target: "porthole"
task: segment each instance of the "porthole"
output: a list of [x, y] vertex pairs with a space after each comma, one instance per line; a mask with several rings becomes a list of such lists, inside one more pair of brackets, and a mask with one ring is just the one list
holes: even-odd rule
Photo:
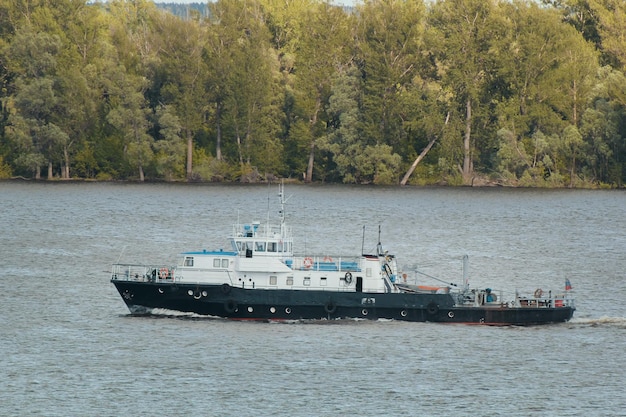
[[286, 309], [285, 307], [285, 313], [287, 314], [291, 314], [292, 311], [291, 308], [287, 307]]
[[367, 316], [368, 314], [368, 310], [366, 309], [362, 309], [362, 314], [363, 316]]
[[189, 296], [193, 296], [193, 291], [192, 290], [188, 290], [188, 292], [187, 292]]
[[249, 306], [247, 310], [248, 310], [249, 313], [252, 313], [254, 311], [253, 307]]
[[276, 308], [274, 307], [270, 307], [270, 309], [269, 309], [271, 313], [275, 313], [276, 312]]
[[407, 316], [407, 312], [406, 310], [402, 310], [401, 313], [400, 313], [402, 317], [406, 317]]

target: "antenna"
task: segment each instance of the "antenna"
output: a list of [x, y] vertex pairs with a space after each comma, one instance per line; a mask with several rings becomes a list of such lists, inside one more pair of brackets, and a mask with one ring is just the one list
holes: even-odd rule
[[463, 273], [464, 291], [468, 291], [469, 289], [469, 258], [467, 254], [466, 253], [463, 257]]
[[279, 185], [279, 193], [278, 193], [280, 204], [280, 209], [279, 213], [281, 221], [281, 230], [283, 226], [284, 225], [286, 216], [285, 211], [285, 206], [287, 202], [291, 196], [289, 198], [285, 198], [284, 189], [284, 182], [280, 181], [282, 182]]
[[365, 231], [365, 225], [363, 225], [362, 238], [362, 255], [365, 255], [364, 250]]
[[271, 184], [272, 183], [268, 182], [267, 199], [267, 215], [266, 228], [267, 228], [270, 222], [270, 188], [269, 188]]
[[381, 241], [381, 226], [379, 223], [378, 230], [378, 241], [377, 248], [378, 256], [380, 256], [384, 255], [384, 254]]
[[120, 264], [119, 263], [121, 258], [125, 250], [128, 245], [124, 245], [118, 257], [118, 259], [116, 263]]

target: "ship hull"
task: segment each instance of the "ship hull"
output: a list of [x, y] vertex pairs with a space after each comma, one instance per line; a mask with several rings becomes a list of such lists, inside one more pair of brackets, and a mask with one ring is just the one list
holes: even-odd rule
[[389, 319], [417, 322], [457, 323], [499, 325], [531, 325], [564, 322], [572, 318], [574, 307], [511, 307], [506, 305], [488, 306], [457, 306], [451, 294], [337, 292], [313, 290], [278, 290], [248, 289], [233, 287], [227, 284], [219, 285], [201, 285], [170, 283], [136, 282], [116, 279], [112, 280], [131, 313], [150, 313], [154, 309], [162, 309], [242, 320], [309, 320], [350, 318], [367, 319]]

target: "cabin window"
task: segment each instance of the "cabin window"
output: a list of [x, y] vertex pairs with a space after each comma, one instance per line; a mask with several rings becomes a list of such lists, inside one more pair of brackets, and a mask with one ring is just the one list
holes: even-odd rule
[[213, 267], [218, 268], [219, 268], [221, 264], [221, 260], [219, 258], [215, 258], [214, 260], [213, 258]]
[[321, 277], [320, 280], [320, 286], [326, 286], [327, 284], [327, 277]]
[[273, 275], [272, 274], [269, 278], [271, 279], [269, 281], [270, 285], [277, 285], [277, 276]]
[[227, 259], [222, 259], [221, 262], [221, 267], [226, 269], [227, 268], [229, 267], [229, 260]]
[[287, 277], [286, 281], [286, 285], [292, 286], [293, 284], [293, 277], [291, 276], [289, 277]]
[[258, 252], [265, 252], [265, 242], [255, 242], [255, 250]]
[[185, 257], [184, 266], [189, 267], [193, 267], [194, 265], [194, 258], [192, 257]]
[[311, 278], [309, 277], [305, 277], [303, 283], [304, 286], [310, 286], [310, 284]]
[[276, 252], [277, 250], [276, 242], [268, 242], [267, 247], [267, 251], [270, 252]]

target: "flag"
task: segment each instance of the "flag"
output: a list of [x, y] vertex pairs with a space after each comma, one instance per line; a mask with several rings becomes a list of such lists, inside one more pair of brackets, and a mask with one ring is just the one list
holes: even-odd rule
[[567, 279], [565, 281], [565, 290], [567, 291], [572, 290], [572, 286], [570, 281], [571, 280]]

